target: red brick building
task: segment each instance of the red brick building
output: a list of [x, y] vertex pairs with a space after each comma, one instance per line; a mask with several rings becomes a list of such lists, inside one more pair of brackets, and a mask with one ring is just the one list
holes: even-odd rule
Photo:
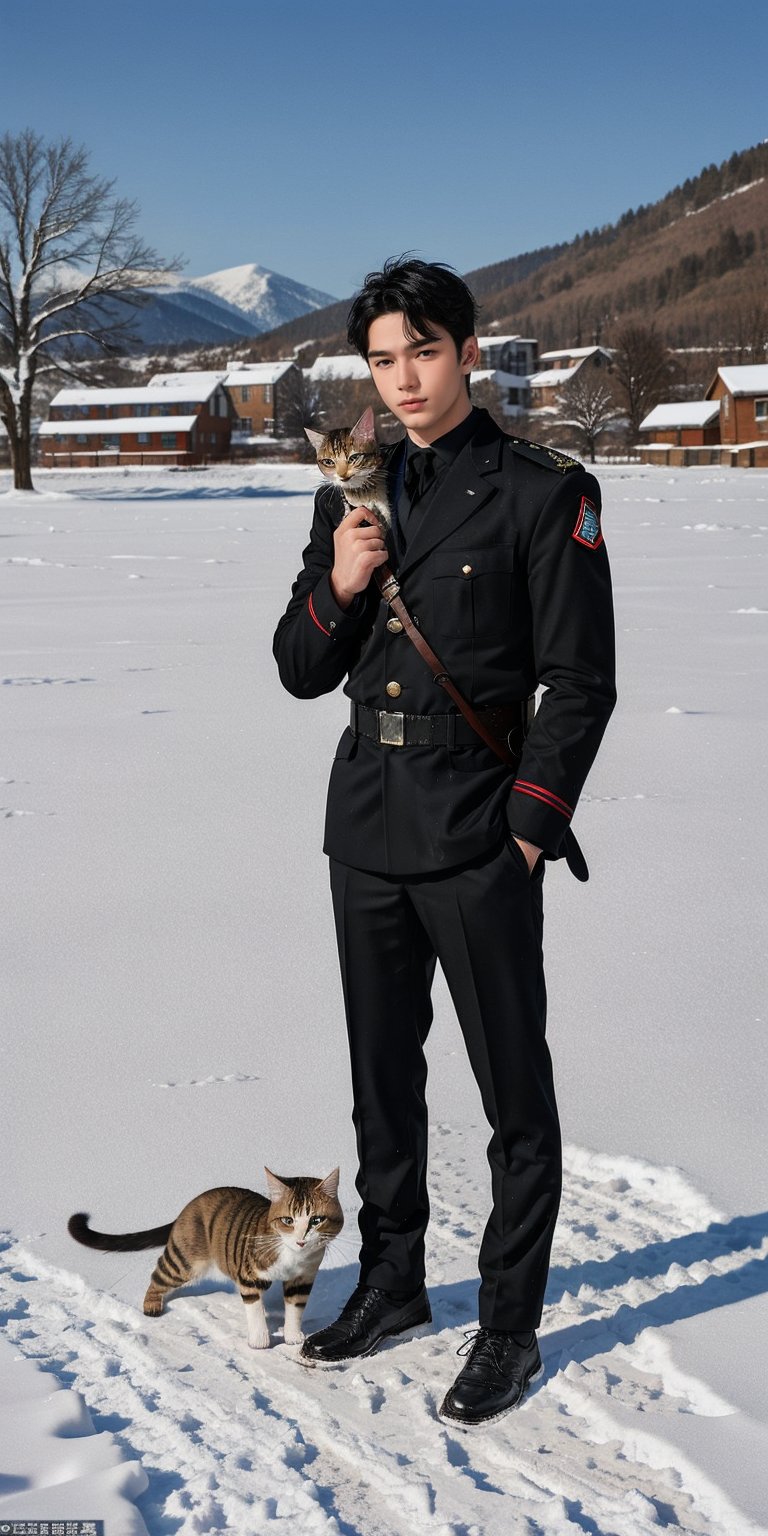
[[768, 467], [768, 364], [720, 366], [703, 400], [659, 404], [641, 423], [642, 442], [638, 445], [644, 461], [671, 465], [720, 464], [726, 467]]
[[154, 385], [115, 389], [62, 389], [51, 402], [48, 420], [40, 426], [40, 464], [46, 468], [90, 468], [129, 465], [196, 465], [220, 459], [229, 454], [231, 427], [229, 400], [217, 376], [178, 373], [172, 385]]
[[707, 399], [719, 403], [720, 441], [727, 450], [730, 462], [741, 467], [768, 467], [768, 364], [720, 366], [707, 392]]
[[[644, 455], [649, 462], [680, 464], [691, 462], [707, 462], [707, 456], [702, 454], [686, 455], [682, 450], [711, 447], [717, 451], [720, 443], [720, 410], [718, 402], [706, 401], [684, 401], [660, 404], [647, 415], [640, 426]], [[715, 451], [713, 462], [720, 462], [719, 452]], [[668, 448], [673, 448], [681, 451], [671, 456]]]
[[303, 416], [303, 377], [300, 368], [291, 360], [282, 359], [271, 362], [233, 365], [224, 378], [223, 383], [228, 396], [233, 417], [233, 431], [243, 437], [288, 437], [301, 435]]

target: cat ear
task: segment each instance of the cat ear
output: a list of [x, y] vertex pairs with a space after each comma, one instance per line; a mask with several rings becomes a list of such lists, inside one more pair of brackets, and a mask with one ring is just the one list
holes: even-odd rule
[[312, 445], [318, 451], [322, 444], [325, 440], [326, 434], [317, 431], [306, 426], [304, 429], [305, 434]]
[[374, 409], [369, 406], [351, 429], [350, 436], [360, 442], [370, 443], [375, 442]]
[[319, 1189], [332, 1198], [337, 1198], [340, 1170], [337, 1166], [325, 1179], [319, 1181]]
[[275, 1201], [291, 1193], [289, 1187], [284, 1183], [265, 1166], [265, 1172], [270, 1200]]

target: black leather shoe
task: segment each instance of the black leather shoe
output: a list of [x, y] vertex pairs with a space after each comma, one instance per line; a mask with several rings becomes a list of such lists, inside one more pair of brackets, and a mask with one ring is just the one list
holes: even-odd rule
[[467, 1335], [466, 1343], [457, 1351], [461, 1355], [469, 1349], [467, 1362], [446, 1395], [438, 1413], [444, 1421], [467, 1427], [488, 1423], [504, 1416], [520, 1403], [529, 1384], [540, 1375], [543, 1369], [535, 1332], [523, 1333], [480, 1328], [476, 1333]]
[[431, 1311], [426, 1291], [423, 1287], [405, 1302], [390, 1292], [361, 1284], [355, 1289], [336, 1322], [306, 1338], [298, 1357], [302, 1364], [308, 1366], [331, 1366], [373, 1354], [383, 1340], [431, 1321]]

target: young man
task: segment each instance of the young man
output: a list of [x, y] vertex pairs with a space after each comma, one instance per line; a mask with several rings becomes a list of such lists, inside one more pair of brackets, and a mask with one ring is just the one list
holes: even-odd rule
[[[359, 1165], [361, 1280], [336, 1322], [305, 1340], [301, 1357], [306, 1365], [334, 1365], [372, 1353], [382, 1340], [431, 1320], [424, 1270], [424, 1237], [428, 1219], [425, 1043], [432, 1017], [430, 991], [437, 959], [445, 974], [490, 1125], [492, 1208], [480, 1250], [479, 1328], [466, 1363], [441, 1405], [443, 1419], [472, 1425], [498, 1418], [517, 1404], [541, 1363], [536, 1339], [561, 1188], [560, 1137], [550, 1058], [545, 1039], [546, 994], [542, 964], [542, 889], [546, 860], [564, 857], [579, 879], [588, 874], [569, 822], [614, 704], [614, 638], [609, 568], [601, 531], [599, 484], [572, 459], [504, 435], [485, 411], [472, 408], [467, 385], [478, 360], [474, 299], [462, 280], [442, 264], [399, 259], [370, 275], [349, 310], [349, 341], [367, 359], [378, 393], [408, 434], [387, 456], [393, 530], [386, 540], [374, 518], [361, 508], [344, 518], [339, 492], [329, 485], [317, 491], [310, 543], [273, 644], [282, 682], [296, 697], [313, 697], [344, 684], [352, 712], [332, 769], [325, 831], [350, 1047]], [[397, 574], [406, 606], [458, 687], [491, 730], [514, 750], [516, 766], [505, 766], [458, 712], [380, 596], [372, 573], [387, 560]], [[539, 684], [546, 690], [534, 715], [534, 693]]]

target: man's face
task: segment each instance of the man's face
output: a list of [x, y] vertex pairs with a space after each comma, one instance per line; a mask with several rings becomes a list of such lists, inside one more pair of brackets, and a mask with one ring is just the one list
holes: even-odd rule
[[476, 337], [466, 338], [458, 358], [455, 343], [448, 332], [436, 324], [430, 324], [430, 337], [414, 341], [405, 334], [405, 316], [400, 311], [382, 315], [371, 322], [368, 332], [368, 361], [373, 380], [384, 403], [405, 426], [411, 439], [422, 446], [430, 443], [459, 424], [469, 413], [471, 407], [466, 385], [467, 376], [478, 361], [478, 347]]

